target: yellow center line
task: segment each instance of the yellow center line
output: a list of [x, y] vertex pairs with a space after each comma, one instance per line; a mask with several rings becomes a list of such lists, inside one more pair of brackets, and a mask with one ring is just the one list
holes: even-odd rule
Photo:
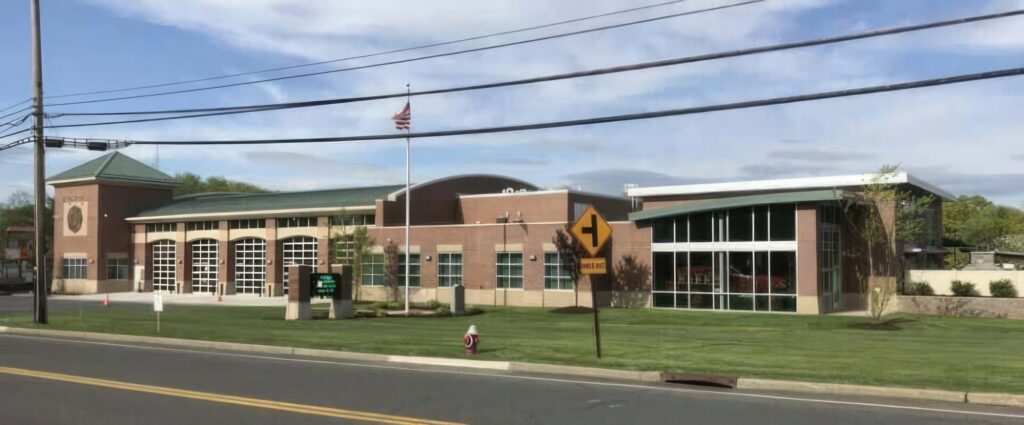
[[4, 374], [60, 381], [130, 391], [140, 392], [220, 403], [246, 406], [272, 410], [276, 410], [378, 423], [396, 424], [458, 425], [457, 423], [383, 414], [310, 405], [306, 405], [269, 400], [235, 396], [165, 387], [139, 384], [34, 370], [5, 367], [0, 367], [0, 374]]

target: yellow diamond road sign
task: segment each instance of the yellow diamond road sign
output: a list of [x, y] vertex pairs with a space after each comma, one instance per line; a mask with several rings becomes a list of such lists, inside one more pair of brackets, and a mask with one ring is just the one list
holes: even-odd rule
[[575, 238], [590, 255], [591, 257], [596, 256], [603, 246], [611, 236], [612, 230], [610, 226], [592, 206], [588, 206], [573, 225], [571, 231]]

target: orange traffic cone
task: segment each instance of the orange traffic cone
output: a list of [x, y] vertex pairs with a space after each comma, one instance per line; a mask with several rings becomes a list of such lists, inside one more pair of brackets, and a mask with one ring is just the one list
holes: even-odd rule
[[109, 298], [109, 294], [105, 294], [105, 297], [102, 304], [104, 307], [108, 307], [110, 304]]

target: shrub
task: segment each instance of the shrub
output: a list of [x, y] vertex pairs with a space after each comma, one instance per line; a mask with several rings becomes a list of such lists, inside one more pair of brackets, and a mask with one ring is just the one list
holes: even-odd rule
[[1001, 279], [999, 280], [991, 281], [989, 284], [989, 290], [992, 297], [1007, 298], [1016, 298], [1018, 294], [1016, 289], [1012, 282], [1008, 279]]
[[427, 302], [421, 303], [413, 303], [412, 306], [418, 308], [429, 310], [436, 310], [443, 307], [448, 308], [448, 305], [440, 302], [436, 300], [428, 300]]
[[954, 296], [963, 297], [975, 297], [979, 296], [974, 283], [957, 280], [952, 280], [950, 288]]
[[395, 309], [404, 308], [404, 304], [396, 301], [380, 301], [372, 304], [372, 308], [376, 310], [391, 310]]
[[921, 281], [919, 282], [911, 282], [907, 284], [904, 291], [906, 295], [927, 296], [931, 296], [935, 294], [933, 289], [928, 282]]

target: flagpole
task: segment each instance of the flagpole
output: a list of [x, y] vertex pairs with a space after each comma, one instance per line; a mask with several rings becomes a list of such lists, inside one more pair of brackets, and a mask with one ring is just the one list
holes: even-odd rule
[[[411, 123], [406, 129], [407, 133], [406, 142], [406, 185], [405, 208], [405, 302], [405, 315], [408, 316], [410, 311], [409, 298], [410, 266], [410, 200], [411, 196], [410, 185], [410, 139], [407, 135], [410, 133]], [[407, 105], [409, 105], [411, 115], [410, 90], [410, 86], [407, 82]]]

